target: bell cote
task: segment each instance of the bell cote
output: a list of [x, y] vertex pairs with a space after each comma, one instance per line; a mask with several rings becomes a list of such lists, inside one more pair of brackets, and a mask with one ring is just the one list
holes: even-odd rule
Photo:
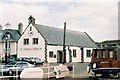
[[28, 24], [32, 24], [33, 26], [35, 23], [35, 18], [34, 17], [30, 15], [30, 17], [28, 19]]

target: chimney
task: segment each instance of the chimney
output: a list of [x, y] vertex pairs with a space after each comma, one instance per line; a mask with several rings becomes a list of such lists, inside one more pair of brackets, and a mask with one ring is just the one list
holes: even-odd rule
[[5, 23], [6, 29], [10, 29], [11, 24], [10, 23], [6, 23], [6, 25]]
[[34, 25], [35, 23], [35, 19], [31, 14], [30, 17], [28, 19], [28, 24], [30, 24]]
[[24, 24], [20, 23], [18, 25], [18, 30], [20, 33], [21, 35], [23, 31], [23, 25]]

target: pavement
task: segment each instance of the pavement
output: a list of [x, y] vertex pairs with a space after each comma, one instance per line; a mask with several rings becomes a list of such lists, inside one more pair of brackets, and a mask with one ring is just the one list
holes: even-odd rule
[[[87, 67], [88, 63], [66, 63], [62, 65], [65, 65], [69, 68], [70, 72], [69, 73], [69, 77], [74, 78], [81, 78], [85, 77], [85, 78], [90, 76], [92, 74], [87, 73]], [[44, 73], [44, 74], [45, 79], [47, 75], [48, 77], [49, 78], [54, 77], [55, 76], [53, 72], [53, 68], [54, 66], [58, 66], [62, 63], [46, 63], [43, 65], [39, 65], [35, 67], [41, 67], [43, 69]], [[46, 70], [46, 68], [47, 68], [47, 69]]]
[[[88, 63], [66, 63], [62, 65], [65, 65], [70, 69], [69, 74], [69, 76], [61, 79], [59, 80], [120, 80], [120, 78], [118, 79], [112, 79], [104, 78], [106, 79], [102, 78], [92, 78], [92, 75], [89, 73], [87, 73], [87, 67]], [[43, 69], [44, 75], [43, 74], [44, 79], [42, 80], [48, 80], [48, 79], [52, 80], [56, 80], [55, 75], [53, 69], [53, 67], [58, 66], [62, 63], [46, 63], [43, 65], [37, 65], [34, 67], [38, 67]], [[8, 78], [10, 79], [1, 79], [4, 80], [14, 80], [12, 79]], [[30, 79], [33, 80], [37, 80], [35, 79]], [[29, 78], [28, 80], [30, 80]]]
[[[69, 67], [74, 67], [72, 68], [74, 69], [70, 70], [69, 75], [69, 77], [61, 79], [62, 80], [120, 80], [120, 78], [107, 78], [97, 77], [93, 77], [92, 74], [88, 73], [87, 72], [87, 65], [90, 63], [66, 63], [62, 65], [65, 65]], [[52, 63], [48, 64], [49, 63], [42, 65], [40, 65], [41, 69], [43, 67], [48, 67], [52, 68], [48, 70], [52, 72], [53, 72], [53, 68], [52, 67], [60, 65], [60, 63]], [[55, 80], [57, 79], [53, 76], [55, 76], [54, 73], [52, 73], [48, 72], [48, 74], [47, 76], [48, 76], [46, 80], [50, 79], [51, 80]], [[46, 71], [44, 74], [44, 79], [45, 78], [47, 77], [45, 76], [47, 73]]]

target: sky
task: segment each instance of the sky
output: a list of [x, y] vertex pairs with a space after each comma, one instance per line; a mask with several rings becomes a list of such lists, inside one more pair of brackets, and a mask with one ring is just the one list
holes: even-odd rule
[[0, 0], [0, 25], [2, 25], [4, 30], [5, 29], [9, 27], [6, 27], [5, 25], [6, 23], [10, 23], [10, 27], [9, 28], [14, 29], [15, 29], [19, 28], [16, 26], [20, 23], [23, 23], [24, 29], [27, 27], [28, 23], [28, 18], [31, 14], [36, 20], [36, 24], [41, 24], [54, 27], [60, 28], [64, 28], [64, 22], [66, 22], [67, 28], [67, 30], [71, 30], [83, 32], [87, 32], [92, 39], [96, 42], [101, 42], [107, 40], [113, 40], [118, 39], [118, 1], [120, 0]]

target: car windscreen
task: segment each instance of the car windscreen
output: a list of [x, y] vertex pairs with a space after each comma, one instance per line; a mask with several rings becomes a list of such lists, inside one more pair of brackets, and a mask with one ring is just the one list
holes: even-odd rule
[[8, 63], [8, 64], [3, 66], [3, 69], [7, 68], [12, 67], [16, 64], [15, 62], [12, 62]]

